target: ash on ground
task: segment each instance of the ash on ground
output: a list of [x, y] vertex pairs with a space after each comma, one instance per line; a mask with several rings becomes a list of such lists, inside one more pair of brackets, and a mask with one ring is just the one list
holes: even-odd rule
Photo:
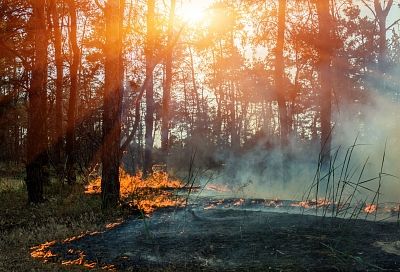
[[[94, 262], [100, 267], [111, 265], [119, 271], [152, 271], [156, 270], [179, 271], [365, 271], [377, 271], [383, 269], [394, 271], [400, 271], [400, 242], [400, 226], [394, 222], [376, 222], [365, 220], [354, 220], [299, 214], [287, 212], [273, 212], [255, 209], [261, 203], [257, 200], [229, 201], [230, 205], [219, 205], [217, 199], [200, 205], [193, 205], [186, 208], [158, 211], [145, 219], [130, 219], [115, 228], [100, 234], [87, 236], [71, 242], [55, 244], [50, 250], [66, 262], [77, 257], [73, 252], [77, 252], [89, 262]], [[276, 201], [270, 208], [280, 207], [283, 203]]]

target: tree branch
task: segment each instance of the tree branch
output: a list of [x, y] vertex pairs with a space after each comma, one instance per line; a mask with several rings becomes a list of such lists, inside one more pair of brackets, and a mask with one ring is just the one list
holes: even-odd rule
[[[132, 131], [131, 132], [125, 141], [121, 146], [120, 148], [120, 152], [121, 156], [133, 139], [136, 133], [136, 131], [139, 125], [140, 109], [140, 102], [144, 93], [144, 92], [148, 87], [150, 80], [147, 76], [139, 90], [138, 95], [136, 98], [135, 103], [135, 119]], [[152, 64], [151, 68], [152, 72], [158, 64], [166, 57], [166, 53], [170, 51], [176, 44], [179, 39], [180, 36], [186, 26], [186, 24], [184, 24], [180, 29], [175, 37], [160, 53], [156, 55]]]
[[388, 30], [400, 22], [400, 19], [398, 19], [391, 24], [391, 25], [386, 28], [386, 32]]
[[365, 0], [361, 0], [366, 7], [371, 11], [374, 16], [375, 17], [376, 17], [376, 13], [375, 12], [368, 4], [368, 2], [367, 4]]

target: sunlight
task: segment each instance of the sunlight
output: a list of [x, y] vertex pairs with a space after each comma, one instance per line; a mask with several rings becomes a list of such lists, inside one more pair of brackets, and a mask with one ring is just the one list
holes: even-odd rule
[[178, 7], [176, 12], [178, 17], [180, 17], [184, 22], [189, 24], [192, 25], [197, 24], [202, 21], [205, 17], [205, 10], [206, 6], [204, 5], [205, 3], [201, 1], [188, 1], [184, 3], [179, 7]]

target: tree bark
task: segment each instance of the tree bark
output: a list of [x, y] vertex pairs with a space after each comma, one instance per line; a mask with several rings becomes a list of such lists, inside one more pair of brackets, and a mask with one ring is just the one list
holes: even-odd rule
[[61, 26], [59, 20], [59, 15], [57, 9], [57, 0], [51, 0], [50, 5], [50, 10], [52, 21], [52, 25], [54, 36], [54, 42], [56, 74], [56, 89], [55, 108], [54, 141], [55, 139], [54, 148], [54, 154], [55, 164], [57, 165], [61, 163], [61, 155], [63, 147], [63, 82], [63, 70], [62, 47], [62, 43]]
[[286, 92], [284, 81], [285, 77], [284, 70], [284, 50], [286, 19], [286, 0], [280, 0], [278, 10], [278, 20], [277, 41], [275, 51], [276, 56], [275, 63], [275, 86], [276, 92], [279, 111], [280, 135], [280, 148], [282, 156], [281, 173], [283, 182], [286, 182], [290, 179], [289, 174], [290, 171], [287, 171], [287, 167], [289, 167], [289, 143], [288, 139], [290, 130], [289, 125]]
[[320, 94], [320, 111], [321, 133], [321, 154], [320, 160], [323, 165], [327, 165], [329, 161], [331, 145], [331, 134], [332, 130], [331, 121], [331, 108], [332, 92], [331, 69], [332, 48], [331, 39], [331, 34], [332, 28], [331, 21], [331, 17], [329, 9], [329, 1], [324, 1], [316, 0], [316, 4], [318, 17], [319, 37], [319, 67], [321, 87]]
[[32, 74], [29, 95], [28, 120], [27, 141], [27, 155], [26, 174], [27, 172], [26, 182], [29, 202], [34, 203], [38, 203], [44, 201], [43, 192], [43, 183], [48, 181], [47, 169], [48, 165], [47, 152], [47, 96], [46, 88], [47, 74], [47, 35], [45, 13], [45, 0], [32, 1], [32, 10], [33, 14], [32, 23], [32, 31], [34, 43], [34, 60], [32, 68]]
[[122, 60], [122, 21], [123, 1], [119, 0], [107, 0], [105, 7], [106, 39], [105, 52], [105, 74], [103, 128], [102, 165], [102, 179], [101, 183], [102, 201], [102, 208], [105, 209], [116, 207], [119, 202], [120, 183], [119, 178], [120, 148], [121, 126], [122, 87], [123, 76], [121, 72]]
[[152, 164], [153, 135], [154, 119], [153, 75], [154, 48], [155, 46], [154, 42], [155, 38], [155, 13], [155, 0], [148, 0], [147, 21], [147, 33], [145, 53], [146, 59], [146, 76], [149, 80], [149, 83], [146, 89], [146, 105], [145, 128], [146, 126], [145, 135], [145, 151], [144, 158], [143, 173], [145, 177], [151, 172]]
[[[161, 139], [161, 143], [163, 155], [164, 163], [167, 164], [167, 160], [169, 148], [169, 134], [170, 112], [171, 91], [172, 79], [172, 69], [173, 47], [168, 50], [165, 62], [165, 71], [166, 75], [164, 89], [163, 88], [162, 109], [162, 116]], [[170, 14], [169, 18], [168, 29], [168, 43], [171, 43], [173, 39], [173, 28], [174, 24], [175, 10], [176, 0], [171, 0]]]
[[284, 55], [283, 57], [284, 44], [286, 9], [286, 0], [280, 0], [278, 10], [278, 23], [277, 42], [275, 50], [276, 51], [275, 68], [275, 85], [277, 96], [277, 100], [279, 109], [280, 131], [280, 136], [281, 146], [282, 150], [286, 149], [288, 142], [288, 130], [289, 132], [286, 101], [284, 85]]
[[75, 160], [76, 154], [75, 147], [76, 113], [76, 109], [78, 93], [78, 68], [80, 60], [80, 52], [79, 47], [77, 41], [77, 12], [76, 7], [75, 0], [67, 0], [70, 18], [71, 23], [69, 36], [72, 52], [72, 61], [70, 69], [70, 93], [68, 111], [68, 121], [67, 126], [66, 137], [67, 177], [67, 182], [70, 184], [76, 182]]
[[376, 19], [379, 27], [379, 36], [378, 45], [379, 43], [378, 52], [378, 63], [379, 71], [382, 75], [383, 74], [385, 73], [385, 69], [387, 62], [387, 43], [386, 39], [387, 35], [386, 36], [387, 26], [387, 17], [393, 5], [393, 0], [389, 0], [386, 5], [386, 7], [382, 7], [382, 6], [379, 0], [374, 0], [374, 7], [376, 15]]

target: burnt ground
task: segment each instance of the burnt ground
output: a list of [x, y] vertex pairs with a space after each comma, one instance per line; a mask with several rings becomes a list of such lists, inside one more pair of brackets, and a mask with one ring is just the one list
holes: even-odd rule
[[400, 239], [400, 227], [395, 223], [317, 217], [310, 215], [256, 211], [232, 208], [220, 209], [205, 209], [197, 207], [193, 210], [158, 211], [146, 219], [129, 219], [121, 225], [104, 233], [86, 236], [71, 242], [55, 244], [50, 250], [65, 261], [77, 259], [77, 252], [82, 252], [88, 262], [96, 262], [99, 266], [112, 265], [119, 271], [152, 271], [156, 270], [179, 271], [377, 271], [381, 270], [400, 271]]

